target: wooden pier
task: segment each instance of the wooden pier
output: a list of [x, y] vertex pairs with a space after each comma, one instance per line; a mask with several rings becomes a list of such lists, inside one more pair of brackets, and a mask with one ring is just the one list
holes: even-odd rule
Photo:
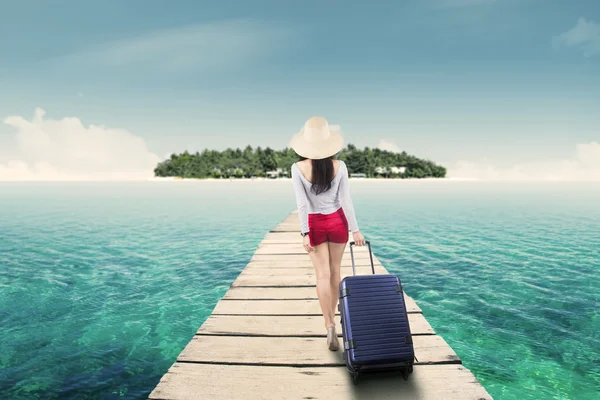
[[[486, 400], [492, 398], [469, 370], [463, 367], [459, 358], [443, 338], [437, 335], [422, 314], [420, 308], [410, 297], [406, 297], [417, 362], [412, 375], [405, 382], [400, 373], [387, 373], [364, 377], [355, 386], [343, 360], [343, 346], [335, 353], [326, 348], [326, 333], [316, 294], [314, 271], [309, 257], [302, 247], [297, 213], [294, 212], [264, 238], [251, 260], [213, 310], [212, 315], [205, 321], [149, 396], [150, 399], [204, 399], [243, 400], [306, 399], [345, 400], [354, 399], [399, 399]], [[355, 259], [358, 275], [371, 273], [367, 246], [355, 248]], [[341, 277], [352, 275], [350, 253], [347, 245], [342, 264]], [[373, 254], [376, 273], [388, 273]], [[338, 314], [336, 320], [338, 336], [342, 333]], [[373, 253], [378, 246], [373, 242]]]

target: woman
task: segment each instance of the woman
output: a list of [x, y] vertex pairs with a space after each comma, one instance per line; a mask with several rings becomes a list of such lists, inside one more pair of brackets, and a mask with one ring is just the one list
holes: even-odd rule
[[317, 293], [327, 332], [327, 345], [330, 350], [335, 351], [339, 348], [334, 319], [338, 301], [338, 289], [340, 281], [340, 270], [343, 254], [351, 231], [356, 245], [361, 246], [366, 244], [357, 224], [349, 189], [348, 171], [344, 162], [333, 158], [343, 147], [343, 137], [330, 127], [326, 119], [322, 117], [313, 117], [306, 121], [303, 130], [293, 137], [290, 146], [297, 154], [305, 159], [292, 165], [291, 172], [296, 198], [303, 244], [311, 259], [315, 270]]

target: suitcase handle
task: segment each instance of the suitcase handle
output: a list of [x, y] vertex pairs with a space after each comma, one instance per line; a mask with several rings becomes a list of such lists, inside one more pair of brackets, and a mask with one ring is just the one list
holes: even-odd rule
[[[353, 252], [353, 247], [355, 244], [354, 240], [349, 243], [350, 245], [350, 249], [351, 257], [352, 261], [353, 275], [356, 275], [355, 264]], [[365, 240], [365, 244], [367, 244], [369, 251], [370, 260], [372, 269], [372, 273], [375, 274], [373, 258], [370, 242], [371, 241]]]

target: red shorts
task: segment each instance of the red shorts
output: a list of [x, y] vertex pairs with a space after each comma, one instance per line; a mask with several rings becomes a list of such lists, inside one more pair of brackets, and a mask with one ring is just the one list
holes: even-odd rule
[[345, 243], [348, 241], [349, 235], [348, 223], [342, 208], [330, 214], [309, 214], [308, 217], [309, 235], [310, 243], [313, 247], [328, 241], [335, 243]]

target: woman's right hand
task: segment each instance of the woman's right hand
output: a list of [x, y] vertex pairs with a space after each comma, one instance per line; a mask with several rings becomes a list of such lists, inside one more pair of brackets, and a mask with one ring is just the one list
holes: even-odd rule
[[357, 246], [364, 246], [365, 244], [365, 240], [361, 232], [360, 231], [352, 232], [354, 241]]
[[314, 251], [314, 249], [310, 244], [310, 239], [308, 235], [305, 235], [303, 239], [303, 245], [306, 251], [309, 253], [313, 251]]

